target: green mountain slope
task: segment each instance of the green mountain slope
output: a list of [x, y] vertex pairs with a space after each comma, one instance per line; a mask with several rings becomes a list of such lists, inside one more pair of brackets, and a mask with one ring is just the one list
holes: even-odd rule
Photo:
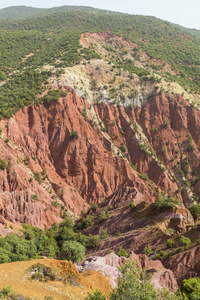
[[[50, 9], [44, 8], [37, 8], [25, 6], [11, 6], [11, 7], [0, 9], [0, 19], [18, 19], [23, 18], [43, 16], [45, 15], [54, 13], [59, 12], [67, 12], [80, 11], [91, 12], [96, 13], [94, 12], [101, 13], [108, 13], [108, 11], [85, 6], [65, 6], [49, 8]], [[118, 14], [116, 13], [112, 12], [114, 13], [112, 14]]]
[[[154, 72], [170, 81], [178, 82], [182, 86], [186, 88], [189, 92], [196, 93], [200, 93], [200, 73], [199, 69], [200, 61], [200, 38], [190, 34], [186, 31], [168, 22], [152, 17], [148, 17], [124, 14], [110, 13], [92, 8], [72, 7], [65, 6], [60, 8], [55, 8], [47, 10], [34, 9], [26, 7], [8, 8], [8, 13], [13, 12], [15, 16], [19, 16], [18, 12], [24, 11], [24, 15], [47, 12], [54, 12], [44, 16], [13, 20], [0, 20], [0, 81], [9, 79], [9, 82], [0, 87], [0, 101], [1, 117], [9, 116], [13, 110], [13, 102], [17, 109], [30, 103], [23, 94], [23, 89], [24, 79], [21, 74], [24, 67], [30, 68], [31, 72], [28, 81], [30, 86], [30, 77], [33, 81], [38, 75], [32, 75], [37, 73], [36, 69], [49, 64], [57, 68], [71, 67], [80, 63], [83, 59], [87, 61], [96, 58], [100, 58], [95, 49], [95, 44], [88, 48], [82, 48], [79, 42], [81, 34], [87, 32], [108, 32], [123, 37], [124, 39], [137, 44], [137, 49], [134, 49], [134, 60], [143, 63], [143, 59], [136, 54], [141, 51], [145, 52], [149, 57], [143, 66], [136, 67], [134, 62], [130, 58], [126, 57], [126, 49], [122, 49], [118, 56], [110, 55], [108, 60], [117, 67], [136, 74], [140, 77], [141, 81], [145, 81], [147, 76], [151, 74], [152, 67]], [[158, 66], [150, 64], [150, 59], [162, 60], [165, 64], [169, 64], [173, 72], [167, 72]], [[30, 94], [37, 92], [39, 87], [35, 88], [35, 83], [28, 89]], [[111, 48], [107, 47], [108, 52], [112, 55], [115, 51], [111, 44]], [[16, 87], [22, 87], [20, 91], [16, 91]], [[18, 70], [16, 74], [12, 74], [14, 70]], [[23, 82], [20, 86], [17, 82]], [[5, 110], [5, 98], [7, 107]]]

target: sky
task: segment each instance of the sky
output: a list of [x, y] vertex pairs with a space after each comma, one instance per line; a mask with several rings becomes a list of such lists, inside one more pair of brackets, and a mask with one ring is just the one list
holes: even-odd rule
[[10, 6], [23, 5], [42, 8], [48, 8], [57, 6], [68, 5], [72, 5], [89, 6], [109, 10], [127, 13], [131, 14], [146, 15], [154, 16], [189, 28], [195, 28], [200, 30], [200, 0], [92, 0], [50, 0], [0, 0], [0, 8], [4, 8]]

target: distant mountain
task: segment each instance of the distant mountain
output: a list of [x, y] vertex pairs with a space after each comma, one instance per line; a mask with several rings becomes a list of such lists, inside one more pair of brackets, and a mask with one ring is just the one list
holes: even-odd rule
[[[32, 17], [37, 17], [46, 15], [51, 14], [57, 12], [72, 12], [76, 11], [89, 12], [108, 13], [109, 11], [94, 8], [85, 6], [65, 6], [49, 8], [50, 9], [42, 8], [35, 8], [27, 6], [13, 6], [1, 9], [0, 10], [0, 19], [18, 19]], [[114, 13], [112, 14], [118, 14], [116, 13], [112, 12]]]
[[12, 6], [10, 7], [1, 9], [0, 12], [0, 19], [16, 19], [29, 17], [42, 15], [43, 14], [46, 12], [46, 9], [29, 7], [25, 6]]
[[193, 35], [195, 35], [199, 37], [200, 37], [200, 30], [193, 28], [186, 28], [177, 24], [170, 23], [175, 26], [176, 26], [181, 29]]

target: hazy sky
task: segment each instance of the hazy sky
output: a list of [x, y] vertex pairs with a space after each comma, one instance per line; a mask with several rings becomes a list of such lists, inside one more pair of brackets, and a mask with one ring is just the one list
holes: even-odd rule
[[100, 8], [110, 10], [124, 12], [132, 14], [149, 15], [153, 16], [176, 23], [189, 28], [193, 28], [200, 29], [200, 0], [131, 0], [77, 0], [39, 0], [0, 0], [0, 8], [16, 5], [23, 5], [37, 7], [48, 8], [57, 6], [68, 5], [76, 5], [91, 6], [96, 8]]

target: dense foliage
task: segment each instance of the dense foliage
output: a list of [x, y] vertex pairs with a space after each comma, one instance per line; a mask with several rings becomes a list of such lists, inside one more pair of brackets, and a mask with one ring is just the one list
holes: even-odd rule
[[180, 300], [185, 298], [180, 295], [176, 295], [170, 294], [164, 289], [155, 291], [154, 286], [150, 282], [151, 277], [144, 271], [143, 271], [137, 267], [136, 262], [130, 261], [126, 261], [120, 269], [122, 275], [119, 279], [119, 283], [117, 288], [111, 293], [109, 299], [112, 300], [134, 299], [135, 300], [159, 300], [163, 299], [168, 300], [168, 299], [175, 300]]
[[184, 278], [183, 283], [180, 289], [180, 290], [183, 294], [183, 295], [187, 296], [187, 299], [192, 300], [196, 300], [200, 299], [200, 279], [198, 278], [191, 278], [187, 280], [185, 279]]
[[68, 217], [59, 225], [54, 224], [51, 228], [44, 230], [25, 224], [23, 225], [24, 229], [22, 237], [17, 234], [10, 234], [0, 239], [0, 263], [4, 263], [8, 262], [29, 260], [35, 258], [42, 256], [46, 256], [51, 258], [55, 258], [64, 259], [74, 262], [78, 262], [84, 259], [86, 248], [90, 248], [94, 246], [94, 239], [97, 239], [97, 236], [88, 235], [90, 236], [88, 237], [80, 233], [76, 233], [74, 230], [72, 221]]
[[[198, 300], [200, 284], [199, 279], [191, 279], [183, 281], [183, 285], [175, 294], [169, 293], [166, 289], [156, 290], [154, 289], [154, 285], [150, 282], [151, 278], [146, 272], [137, 267], [136, 262], [129, 260], [124, 263], [122, 267], [119, 268], [122, 274], [119, 278], [119, 282], [118, 287], [111, 292], [108, 299], [113, 300], [130, 300], [128, 299], [140, 300]], [[107, 298], [98, 289], [92, 293], [88, 293], [88, 297], [84, 300], [104, 300]]]
[[177, 205], [180, 205], [180, 201], [177, 199], [176, 199], [171, 195], [166, 196], [168, 197], [164, 196], [166, 195], [158, 194], [158, 196], [157, 196], [154, 204], [156, 208], [162, 209], [166, 209]]
[[190, 207], [189, 208], [190, 211], [195, 221], [196, 220], [199, 218], [200, 214], [200, 204], [196, 204]]

